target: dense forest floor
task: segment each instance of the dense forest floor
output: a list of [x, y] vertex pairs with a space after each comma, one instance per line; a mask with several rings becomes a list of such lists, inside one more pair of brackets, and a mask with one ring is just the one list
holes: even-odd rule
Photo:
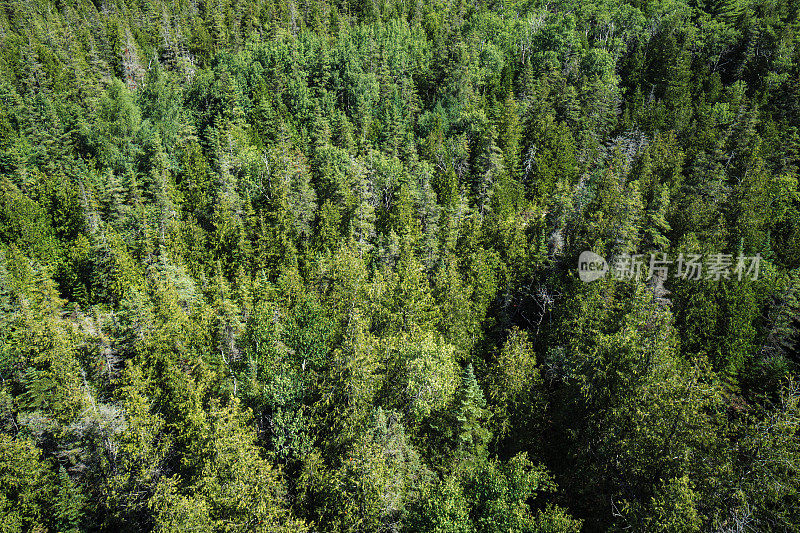
[[[0, 531], [517, 532], [791, 532], [800, 530], [800, 77], [800, 4], [795, 0], [396, 1], [296, 0], [1, 0], [0, 5]], [[589, 267], [610, 273], [586, 282]]]

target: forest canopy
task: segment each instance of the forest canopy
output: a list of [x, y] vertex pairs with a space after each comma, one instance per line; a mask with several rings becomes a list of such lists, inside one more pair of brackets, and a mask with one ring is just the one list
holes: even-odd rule
[[[508, 1], [186, 0], [1, 0], [0, 5], [0, 531], [116, 531], [510, 533], [800, 531], [800, 8], [795, 0]], [[604, 258], [644, 256], [641, 275], [581, 280], [578, 259], [585, 250]], [[650, 257], [729, 257], [724, 275], [657, 276]], [[735, 275], [740, 257], [758, 258], [758, 275]]]

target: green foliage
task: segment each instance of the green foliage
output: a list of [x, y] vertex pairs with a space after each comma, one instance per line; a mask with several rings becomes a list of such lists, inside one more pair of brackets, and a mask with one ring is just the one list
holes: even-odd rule
[[457, 456], [470, 455], [481, 457], [486, 453], [486, 447], [491, 435], [487, 428], [489, 415], [484, 397], [475, 377], [472, 365], [470, 363], [463, 371], [459, 388], [454, 402], [452, 420], [448, 430], [449, 436]]
[[3, 488], [0, 494], [0, 518], [2, 518], [3, 529], [10, 532], [31, 530], [44, 527], [47, 519], [46, 512], [48, 501], [47, 491], [51, 489], [47, 464], [40, 461], [40, 450], [31, 442], [24, 439], [16, 439], [4, 434], [0, 434], [0, 479]]
[[681, 533], [701, 531], [701, 517], [695, 508], [700, 495], [692, 490], [686, 477], [662, 482], [651, 502], [651, 509], [649, 514], [652, 518], [646, 527], [648, 531], [657, 531]]
[[540, 493], [553, 490], [555, 486], [545, 471], [540, 467], [535, 467], [523, 453], [513, 457], [504, 463], [485, 459], [474, 464], [464, 463], [439, 483], [413, 511], [409, 530], [429, 532], [448, 531], [469, 532], [576, 531], [580, 530], [580, 522], [567, 518], [558, 507], [550, 507], [534, 516], [528, 504], [528, 500]]
[[[798, 531], [797, 399], [800, 238], [800, 71], [798, 6], [786, 1], [542, 2], [361, 2], [291, 1], [118, 2], [6, 0], [0, 14], [0, 529], [12, 531], [476, 531]], [[667, 276], [650, 279], [649, 254], [760, 256], [759, 279], [680, 279], [673, 262]], [[578, 281], [574, 262], [585, 249], [604, 255], [641, 254], [643, 278]]]

